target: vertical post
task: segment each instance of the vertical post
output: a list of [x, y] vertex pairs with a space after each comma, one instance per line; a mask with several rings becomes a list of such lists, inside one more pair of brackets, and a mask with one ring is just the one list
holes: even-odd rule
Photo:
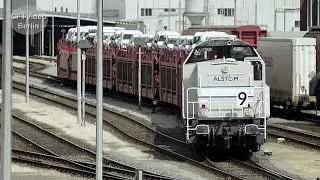
[[143, 180], [143, 170], [139, 169], [136, 170], [135, 180]]
[[[81, 49], [79, 48], [77, 48], [77, 120], [78, 124], [81, 124], [82, 119], [81, 114]], [[80, 0], [77, 0], [77, 44], [80, 40]]]
[[258, 18], [257, 20], [258, 17], [257, 6], [257, 0], [255, 0], [255, 25], [258, 25], [258, 20], [257, 22]]
[[84, 58], [83, 56], [82, 61], [82, 119], [81, 126], [84, 126], [85, 124], [85, 63], [86, 61], [85, 54], [86, 56], [85, 51], [83, 51]]
[[139, 0], [137, 0], [137, 30], [139, 30], [139, 19], [140, 9], [139, 4]]
[[320, 0], [318, 0], [317, 3], [317, 26], [320, 26]]
[[312, 28], [313, 24], [313, 16], [312, 18], [313, 14], [313, 8], [312, 10], [313, 6], [313, 0], [310, 0], [309, 4], [310, 2], [309, 6], [310, 4], [310, 28]]
[[237, 21], [237, 4], [236, 0], [234, 0], [234, 25], [238, 24], [236, 23]]
[[44, 20], [42, 17], [41, 19], [42, 23], [41, 21], [42, 25], [41, 38], [41, 55], [44, 55], [44, 33], [45, 35], [44, 30]]
[[309, 31], [310, 27], [310, 23], [309, 22], [310, 18], [310, 14], [309, 11], [310, 13], [309, 6], [309, 0], [306, 0], [306, 5], [307, 9], [306, 7], [307, 11], [307, 22], [306, 20], [307, 27], [307, 31]]
[[1, 175], [0, 179], [7, 180], [11, 180], [11, 136], [11, 130], [12, 126], [11, 121], [12, 116], [11, 112], [12, 106], [12, 90], [11, 92], [12, 86], [12, 24], [11, 13], [12, 9], [11, 4], [11, 0], [4, 0], [3, 8], [4, 10], [3, 25], [2, 38], [3, 36], [2, 47], [2, 104], [1, 121], [2, 119], [1, 128]]
[[138, 75], [138, 94], [139, 96], [138, 109], [141, 110], [141, 47], [139, 44], [139, 51], [138, 49], [139, 53], [138, 51], [139, 55], [138, 53], [139, 60]]
[[102, 46], [103, 46], [102, 38], [103, 30], [102, 31], [103, 25], [103, 15], [102, 4], [102, 0], [97, 0], [97, 62], [96, 93], [96, 146], [96, 180], [102, 180], [103, 176], [102, 165], [102, 158], [103, 136], [103, 121], [102, 117], [103, 95], [103, 85], [102, 87], [103, 81], [102, 76], [103, 76], [102, 72], [103, 64], [102, 58], [103, 52]]
[[51, 34], [52, 32], [51, 36], [52, 35], [51, 39], [52, 37], [51, 44], [51, 52], [52, 50], [51, 55], [51, 59], [55, 58], [54, 57], [54, 15], [52, 15], [52, 30]]
[[274, 9], [274, 31], [278, 30], [277, 29], [277, 16], [276, 18], [277, 15], [275, 2], [277, 2], [275, 0], [273, 1]]
[[285, 28], [282, 30], [286, 31], [286, 13], [287, 9], [284, 9], [284, 13], [283, 11], [284, 15], [284, 22], [283, 20], [284, 24], [283, 22], [284, 26], [283, 28]]
[[26, 28], [27, 26], [26, 31], [26, 77], [25, 81], [26, 85], [26, 103], [29, 103], [29, 27], [28, 29], [29, 21], [29, 0], [26, 0], [27, 3], [26, 8], [26, 14], [27, 18], [26, 19]]
[[181, 0], [179, 0], [179, 33], [181, 33]]
[[169, 10], [168, 23], [168, 30], [171, 30], [171, 0], [169, 0]]

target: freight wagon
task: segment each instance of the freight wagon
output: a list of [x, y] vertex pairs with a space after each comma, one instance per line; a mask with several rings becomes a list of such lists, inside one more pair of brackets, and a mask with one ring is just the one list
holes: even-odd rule
[[[161, 102], [171, 104], [181, 108], [182, 95], [181, 88], [181, 80], [182, 65], [188, 53], [188, 51], [181, 49], [169, 49], [163, 48], [159, 49], [151, 48], [147, 46], [143, 46], [141, 49], [142, 54], [141, 59], [142, 64], [141, 67], [141, 81], [142, 97], [150, 99], [156, 102]], [[128, 94], [138, 95], [138, 69], [138, 46], [129, 46], [125, 48], [114, 45], [104, 46], [103, 61], [103, 87]], [[59, 54], [57, 62], [58, 69], [57, 67], [59, 77], [76, 81], [77, 68], [76, 57], [76, 49], [72, 44], [62, 41], [58, 43]], [[86, 51], [87, 58], [85, 64], [85, 79], [86, 83], [96, 85], [96, 46], [94, 43], [91, 48]]]
[[316, 39], [312, 38], [291, 38], [285, 37], [281, 38], [271, 37], [265, 38], [258, 38], [258, 51], [265, 62], [266, 66], [266, 82], [270, 87], [271, 104], [279, 106], [286, 112], [290, 112], [294, 111], [298, 112], [302, 109], [306, 109], [313, 108], [316, 103], [316, 97], [309, 95], [310, 89], [309, 83], [316, 73]]
[[193, 35], [197, 32], [214, 31], [219, 31], [224, 32], [230, 35], [235, 35], [240, 39], [250, 44], [256, 48], [257, 46], [257, 38], [260, 37], [265, 37], [267, 36], [267, 32], [266, 30], [262, 30], [259, 26], [252, 25], [236, 26], [215, 25], [213, 26], [192, 26], [187, 29], [183, 30], [182, 35]]

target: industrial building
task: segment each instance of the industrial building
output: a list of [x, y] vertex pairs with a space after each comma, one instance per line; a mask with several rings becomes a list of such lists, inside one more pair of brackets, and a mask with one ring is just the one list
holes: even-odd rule
[[[192, 24], [189, 19], [192, 16], [194, 23], [198, 23], [214, 25], [237, 25], [256, 24], [269, 31], [292, 31], [299, 30], [300, 26], [300, 2], [301, 1], [301, 9], [306, 9], [305, 0], [122, 0], [104, 0], [104, 18], [109, 20], [136, 21], [138, 17], [146, 26], [146, 32], [151, 34], [158, 30], [162, 30], [166, 25], [168, 29], [176, 30], [180, 30], [189, 26]], [[77, 0], [53, 0], [49, 1], [37, 0], [29, 0], [30, 4], [46, 11], [54, 11], [61, 14], [71, 14], [75, 15], [76, 11], [76, 4]], [[80, 8], [82, 17], [94, 18], [96, 13], [96, 0], [80, 0], [81, 4]], [[17, 0], [13, 0], [13, 9], [23, 5], [24, 2]], [[313, 0], [314, 4], [313, 11], [314, 16], [316, 15], [317, 1]], [[314, 25], [317, 21], [316, 18], [313, 18]], [[196, 13], [199, 19], [193, 18]], [[304, 23], [307, 19], [301, 16]], [[2, 5], [2, 0], [0, 0], [0, 9]], [[304, 10], [301, 14], [306, 14]]]
[[[255, 24], [259, 25], [264, 29], [270, 31], [297, 31], [300, 27], [300, 0], [174, 0], [139, 0], [139, 5], [137, 0], [125, 0], [121, 1], [115, 0], [107, 0], [104, 5], [105, 12], [113, 12], [113, 18], [117, 18], [123, 20], [136, 20], [138, 12], [139, 14], [138, 18], [144, 22], [147, 28], [147, 33], [153, 33], [157, 30], [161, 30], [166, 25], [168, 29], [177, 30], [182, 29], [187, 27], [194, 23], [198, 23], [214, 25], [240, 25]], [[194, 20], [191, 24], [190, 18]], [[138, 4], [139, 6], [139, 10], [137, 10]], [[194, 16], [198, 16], [197, 20]], [[180, 23], [179, 21], [184, 21]]]

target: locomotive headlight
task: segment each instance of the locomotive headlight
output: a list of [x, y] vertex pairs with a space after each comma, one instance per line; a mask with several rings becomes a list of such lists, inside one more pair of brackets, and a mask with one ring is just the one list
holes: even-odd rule
[[245, 116], [252, 116], [252, 108], [244, 108], [243, 112]]
[[206, 116], [207, 118], [208, 114], [208, 110], [206, 109], [201, 109], [200, 112], [201, 112], [201, 116]]

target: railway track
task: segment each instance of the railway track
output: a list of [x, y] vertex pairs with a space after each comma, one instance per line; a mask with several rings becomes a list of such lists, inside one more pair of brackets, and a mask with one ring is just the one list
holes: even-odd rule
[[307, 132], [299, 131], [291, 129], [282, 125], [271, 124], [273, 125], [268, 125], [268, 135], [271, 135], [277, 137], [281, 137], [286, 139], [290, 141], [296, 142], [301, 144], [315, 148], [320, 149], [320, 135], [318, 134]]
[[[167, 147], [169, 146], [163, 147], [163, 142], [171, 141], [176, 143], [174, 144], [181, 144], [181, 147], [185, 148], [187, 146], [185, 142], [175, 139], [160, 132], [158, 132], [147, 125], [127, 117], [123, 114], [117, 114], [113, 112], [105, 112], [108, 110], [104, 108], [104, 117], [109, 116], [108, 120], [104, 119], [104, 123], [106, 123], [127, 136], [132, 139], [141, 143], [145, 145], [153, 148], [165, 154], [167, 154], [181, 160], [187, 161], [209, 171], [213, 171], [225, 177], [230, 177], [233, 179], [246, 179], [241, 177], [234, 173], [228, 172], [220, 168], [220, 169], [211, 165], [207, 165], [207, 164], [201, 161], [194, 158], [189, 156], [184, 154], [180, 154], [182, 149], [177, 149], [171, 148], [175, 146]], [[54, 101], [56, 103], [73, 108], [76, 108], [76, 99], [62, 95], [39, 88], [35, 87], [32, 87], [33, 91], [38, 91], [38, 93], [29, 92], [35, 95], [39, 96], [44, 93], [50, 93], [50, 99], [46, 96], [42, 96], [40, 97], [50, 101]], [[142, 136], [147, 138], [136, 137], [138, 134], [141, 135], [141, 130], [137, 132], [132, 134], [132, 129], [130, 128], [126, 130], [124, 127], [130, 127], [127, 123], [133, 123], [133, 125], [143, 127], [144, 131], [152, 132], [153, 134], [158, 136], [162, 136], [163, 140], [158, 144], [149, 142], [148, 143], [148, 138], [153, 137], [155, 136]], [[121, 119], [126, 119], [124, 124], [116, 124], [123, 121], [113, 122], [109, 120], [111, 115], [116, 116], [125, 116]], [[95, 109], [94, 104], [87, 104], [86, 113], [92, 116], [95, 116]], [[52, 98], [52, 94], [55, 97], [59, 97], [64, 99], [68, 98], [68, 101], [73, 101], [73, 103], [64, 103], [58, 98]], [[18, 87], [16, 81], [14, 87], [20, 90], [24, 91], [23, 83], [20, 83], [20, 88]], [[153, 142], [155, 140], [151, 138]]]
[[241, 178], [249, 180], [264, 180], [262, 179], [269, 180], [295, 180], [291, 178], [280, 174], [256, 164], [253, 160], [249, 160], [245, 162], [241, 161], [231, 158], [228, 159], [228, 161], [222, 162], [213, 162], [207, 157], [205, 157], [207, 163], [217, 168], [234, 174], [238, 174]]
[[[74, 162], [70, 160], [56, 156], [49, 155], [43, 154], [27, 151], [16, 149], [12, 149], [12, 158], [13, 162], [17, 162], [26, 164], [43, 168], [43, 167], [47, 169], [53, 169], [57, 170], [61, 172], [69, 173], [77, 175], [79, 175], [90, 178], [94, 178], [96, 176], [95, 169], [88, 166], [83, 165], [77, 162]], [[131, 180], [131, 178], [129, 178], [122, 176], [118, 176], [108, 173], [105, 170], [103, 173], [103, 178], [105, 179], [120, 180]]]
[[[69, 168], [81, 170], [87, 172], [91, 172], [95, 173], [95, 165], [93, 165], [96, 157], [95, 153], [61, 137], [33, 123], [15, 115], [13, 115], [13, 134], [18, 137], [29, 143], [29, 147], [30, 145], [47, 154], [36, 154], [39, 156], [46, 156], [55, 157], [59, 159], [59, 160], [63, 159], [65, 164], [66, 163], [72, 166]], [[103, 168], [104, 172], [104, 177], [114, 179], [129, 179], [135, 177], [135, 168], [104, 158], [103, 160], [104, 164]], [[148, 172], [144, 172], [144, 177], [147, 179], [159, 179], [163, 180], [174, 179], [167, 177]], [[57, 166], [60, 164], [56, 164]]]

